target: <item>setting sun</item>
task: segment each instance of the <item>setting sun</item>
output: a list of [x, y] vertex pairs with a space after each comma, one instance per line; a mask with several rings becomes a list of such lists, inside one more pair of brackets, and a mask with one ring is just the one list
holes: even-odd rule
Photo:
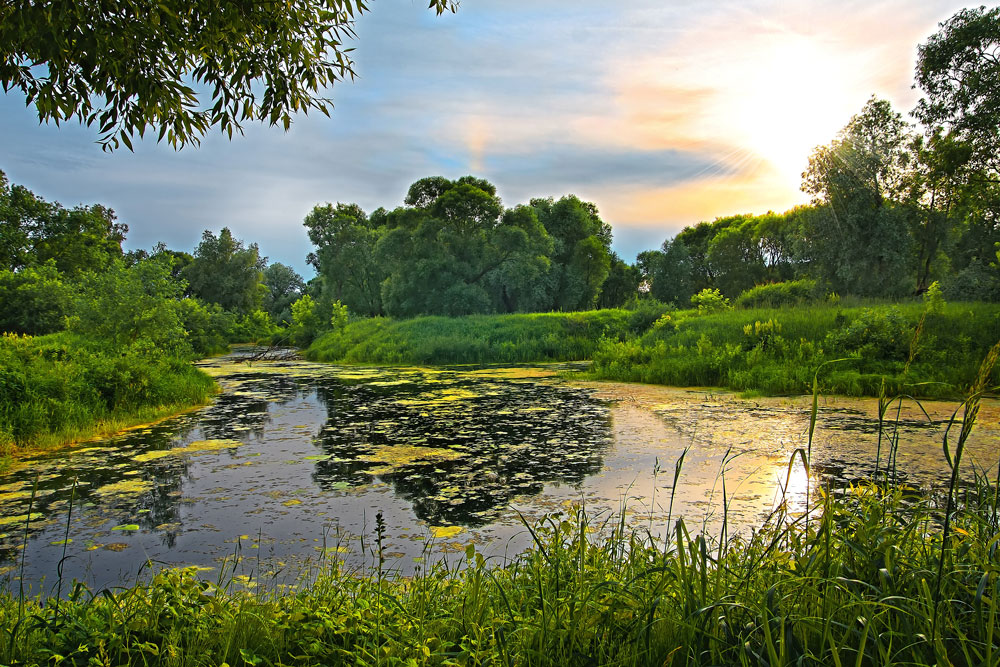
[[733, 72], [730, 89], [742, 112], [728, 115], [736, 139], [756, 155], [770, 163], [789, 184], [796, 188], [813, 147], [829, 142], [856, 109], [844, 99], [857, 98], [858, 92], [844, 65], [835, 54], [822, 46], [801, 36], [787, 36], [763, 49]]

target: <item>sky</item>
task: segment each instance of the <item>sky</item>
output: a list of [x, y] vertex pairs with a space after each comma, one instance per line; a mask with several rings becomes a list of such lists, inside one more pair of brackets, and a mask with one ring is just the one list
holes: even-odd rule
[[0, 167], [11, 181], [66, 206], [100, 203], [111, 207], [130, 228], [126, 248], [148, 248], [161, 240], [174, 249], [192, 251], [205, 231], [229, 227], [237, 237], [258, 244], [263, 254], [310, 277], [305, 255], [312, 249], [301, 221], [316, 203], [355, 202], [367, 210], [400, 206], [410, 184], [421, 177], [477, 175], [495, 183], [506, 206], [572, 193], [595, 204], [614, 232], [614, 248], [627, 262], [688, 226], [724, 215], [786, 210], [809, 199], [798, 188], [812, 148], [828, 143], [873, 94], [886, 99], [907, 117], [920, 95], [912, 86], [917, 47], [964, 4], [942, 0], [749, 0], [740, 2], [548, 0], [462, 0], [457, 13], [435, 16], [424, 0], [375, 0], [357, 23], [356, 80], [337, 84], [328, 92], [336, 107], [328, 118], [319, 113], [296, 117], [289, 132], [256, 124], [231, 140], [216, 132], [179, 151], [149, 139], [135, 142], [135, 151], [101, 152], [96, 128], [39, 123], [35, 112], [18, 93], [0, 94]]

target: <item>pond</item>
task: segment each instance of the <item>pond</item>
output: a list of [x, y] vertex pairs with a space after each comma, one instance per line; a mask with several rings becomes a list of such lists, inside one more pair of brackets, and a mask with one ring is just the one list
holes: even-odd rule
[[[559, 376], [568, 366], [417, 368], [345, 367], [291, 360], [248, 363], [235, 354], [199, 364], [219, 381], [222, 392], [210, 405], [152, 425], [135, 428], [110, 439], [23, 460], [0, 476], [0, 563], [9, 587], [18, 587], [20, 573], [29, 592], [51, 591], [61, 565], [64, 580], [78, 579], [96, 588], [126, 585], [142, 576], [147, 566], [194, 566], [250, 587], [258, 580], [292, 583], [308, 568], [335, 557], [359, 568], [371, 563], [376, 522], [383, 524], [386, 564], [406, 574], [433, 558], [460, 559], [468, 542], [499, 560], [528, 546], [531, 538], [524, 526], [554, 512], [586, 511], [589, 516], [663, 534], [669, 515], [685, 517], [690, 529], [720, 530], [724, 490], [731, 530], [753, 526], [783, 498], [800, 507], [809, 485], [831, 480], [841, 485], [873, 474], [878, 446], [875, 401], [823, 399], [813, 446], [813, 479], [788, 462], [794, 449], [807, 445], [810, 398], [742, 399], [727, 393], [612, 383], [577, 382]], [[900, 440], [895, 468], [903, 482], [928, 488], [948, 475], [940, 443], [953, 404], [893, 405], [891, 430]], [[998, 405], [987, 402], [970, 445], [965, 474], [997, 467]], [[674, 490], [675, 462], [684, 454], [678, 485]], [[890, 445], [883, 443], [879, 457], [884, 465]]]

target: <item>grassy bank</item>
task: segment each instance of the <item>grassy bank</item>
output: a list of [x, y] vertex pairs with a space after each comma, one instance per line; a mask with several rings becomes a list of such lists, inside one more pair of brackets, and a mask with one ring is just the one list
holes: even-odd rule
[[68, 600], [19, 600], [16, 595], [0, 595], [0, 664], [199, 665], [649, 665], [1000, 665], [1000, 561], [994, 539], [998, 528], [996, 487], [982, 482], [955, 513], [947, 537], [941, 527], [942, 508], [901, 492], [859, 487], [840, 497], [824, 496], [811, 522], [778, 512], [754, 534], [723, 541], [689, 533], [681, 520], [667, 542], [616, 527], [606, 539], [595, 539], [586, 515], [554, 516], [532, 528], [537, 545], [506, 564], [490, 563], [470, 547], [461, 561], [404, 579], [380, 564], [377, 534], [371, 566], [358, 573], [331, 564], [317, 581], [290, 595], [268, 592], [267, 580], [252, 589], [200, 582], [191, 571], [164, 571], [146, 584], [98, 595], [79, 586]]
[[884, 378], [888, 394], [906, 393], [919, 396], [950, 397], [960, 395], [973, 378], [984, 354], [1000, 337], [1000, 305], [952, 303], [929, 311], [924, 303], [848, 306], [819, 304], [780, 308], [746, 308], [706, 314], [693, 310], [666, 312], [654, 307], [639, 311], [607, 310], [573, 313], [423, 317], [406, 320], [379, 318], [355, 320], [341, 330], [320, 336], [306, 351], [307, 359], [330, 362], [388, 364], [529, 363], [592, 359], [595, 378], [680, 386], [715, 386], [767, 394], [808, 394], [816, 368], [828, 361], [844, 359], [821, 372], [822, 391], [853, 396], [878, 395]]
[[650, 317], [616, 309], [586, 312], [497, 315], [477, 315], [462, 317], [428, 316], [405, 320], [374, 318], [352, 321], [341, 331], [327, 333], [316, 340], [307, 350], [306, 357], [311, 360], [333, 362], [400, 364], [523, 363], [580, 360], [591, 359], [602, 338], [621, 339], [640, 331], [651, 323]]
[[[820, 376], [822, 391], [853, 396], [878, 395], [884, 378], [887, 393], [942, 397], [959, 396], [971, 382], [986, 351], [1000, 339], [1000, 307], [994, 304], [948, 304], [937, 312], [926, 312], [924, 303], [847, 308], [828, 305], [810, 305], [791, 308], [730, 310], [713, 314], [679, 311], [660, 321], [641, 337], [624, 341], [604, 341], [594, 356], [593, 372], [597, 378], [680, 386], [717, 386], [769, 394], [808, 394], [816, 368], [828, 361], [844, 359], [825, 368]], [[994, 386], [1000, 379], [994, 371]]]
[[36, 337], [4, 335], [0, 338], [0, 454], [8, 455], [24, 449], [42, 448], [89, 438], [139, 423], [148, 422], [207, 400], [214, 390], [213, 381], [185, 360], [167, 356], [154, 349], [135, 346], [113, 349], [106, 344], [68, 333]]

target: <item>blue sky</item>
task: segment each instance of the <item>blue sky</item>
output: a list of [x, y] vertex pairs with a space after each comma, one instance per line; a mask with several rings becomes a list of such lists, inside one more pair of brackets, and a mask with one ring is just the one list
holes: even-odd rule
[[17, 94], [0, 95], [0, 167], [12, 181], [65, 205], [104, 203], [130, 226], [127, 247], [148, 248], [161, 239], [174, 249], [192, 250], [204, 230], [229, 226], [238, 237], [259, 244], [264, 254], [311, 276], [304, 257], [311, 248], [301, 223], [314, 204], [330, 201], [356, 202], [366, 209], [399, 206], [409, 184], [423, 176], [475, 174], [494, 182], [507, 205], [571, 193], [595, 202], [614, 230], [616, 250], [630, 262], [640, 250], [655, 247], [684, 226], [728, 214], [785, 209], [807, 200], [797, 187], [811, 147], [828, 142], [873, 93], [888, 99], [906, 114], [919, 96], [911, 87], [916, 47], [963, 4], [941, 0], [873, 2], [644, 2], [464, 0], [456, 14], [437, 17], [419, 0], [377, 0], [357, 24], [356, 81], [334, 85], [332, 118], [317, 114], [297, 118], [290, 131], [250, 125], [244, 137], [207, 136], [200, 147], [176, 151], [153, 141], [137, 142], [135, 152], [101, 153], [94, 130], [74, 125], [39, 125], [34, 111]]

